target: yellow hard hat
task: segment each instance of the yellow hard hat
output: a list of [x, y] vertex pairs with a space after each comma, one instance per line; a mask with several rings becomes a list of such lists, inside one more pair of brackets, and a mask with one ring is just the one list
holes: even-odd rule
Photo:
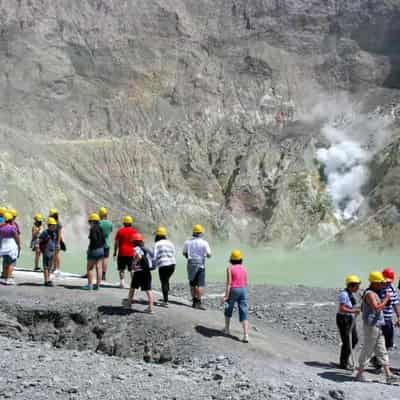
[[2, 215], [5, 216], [3, 215], [7, 212], [7, 208], [5, 207], [0, 207], [0, 215]]
[[156, 231], [156, 235], [158, 236], [162, 236], [166, 237], [167, 235], [167, 231], [165, 227], [161, 226], [159, 226]]
[[230, 256], [230, 260], [233, 261], [238, 261], [242, 260], [242, 255], [240, 250], [236, 249], [232, 251]]
[[133, 224], [133, 218], [130, 216], [125, 216], [123, 219], [123, 223], [126, 224]]
[[108, 215], [108, 211], [105, 207], [101, 207], [99, 210], [98, 215], [99, 213], [100, 217], [104, 217]]
[[193, 228], [193, 233], [196, 234], [202, 234], [204, 230], [202, 226], [200, 224], [196, 224]]
[[57, 225], [57, 221], [52, 217], [48, 217], [47, 221], [47, 225]]
[[43, 220], [43, 215], [41, 213], [37, 213], [34, 217], [34, 220], [38, 222], [42, 222]]
[[369, 279], [368, 277], [369, 282], [374, 283], [384, 283], [386, 282], [385, 278], [382, 273], [383, 272], [378, 271], [374, 271], [369, 274]]
[[100, 221], [100, 218], [98, 214], [96, 213], [91, 213], [88, 218], [88, 221], [91, 222], [96, 222]]
[[14, 209], [10, 209], [9, 212], [10, 213], [12, 214], [13, 218], [16, 218], [18, 214], [16, 210]]
[[58, 210], [55, 208], [51, 208], [49, 211], [49, 216], [51, 217], [57, 214], [58, 214]]
[[346, 278], [346, 286], [350, 285], [351, 284], [359, 284], [361, 283], [361, 279], [358, 276], [354, 275], [348, 275]]
[[14, 217], [13, 218], [13, 214], [9, 212], [5, 212], [4, 215], [4, 220], [7, 222], [12, 221]]

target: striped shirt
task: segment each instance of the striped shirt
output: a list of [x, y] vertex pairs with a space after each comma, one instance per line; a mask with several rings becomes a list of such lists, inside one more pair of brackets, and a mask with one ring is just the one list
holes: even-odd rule
[[387, 292], [391, 293], [390, 294], [391, 300], [387, 306], [385, 307], [383, 311], [384, 315], [384, 319], [387, 321], [391, 321], [393, 318], [393, 309], [397, 306], [399, 305], [399, 298], [396, 290], [391, 283], [381, 292], [382, 300]]
[[175, 253], [176, 255], [175, 247], [172, 242], [166, 239], [163, 239], [156, 242], [154, 248], [154, 253], [153, 262], [156, 268], [161, 268], [167, 266], [176, 265], [176, 258]]

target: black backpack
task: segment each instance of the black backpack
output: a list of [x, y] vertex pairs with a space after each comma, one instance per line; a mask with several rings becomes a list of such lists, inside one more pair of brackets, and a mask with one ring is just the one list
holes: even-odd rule
[[144, 254], [142, 258], [140, 259], [139, 264], [144, 270], [154, 270], [155, 268], [155, 266], [153, 262], [153, 252], [150, 250], [144, 247], [141, 247], [141, 251], [142, 250]]

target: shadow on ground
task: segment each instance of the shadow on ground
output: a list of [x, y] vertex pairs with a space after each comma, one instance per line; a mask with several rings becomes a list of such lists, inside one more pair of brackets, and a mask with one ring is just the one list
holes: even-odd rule
[[344, 372], [346, 371], [341, 372], [337, 371], [324, 371], [326, 372], [318, 373], [317, 375], [324, 379], [330, 380], [334, 382], [341, 382], [339, 383], [347, 382], [351, 382], [354, 380], [352, 375], [348, 375], [351, 373], [349, 372]]
[[129, 315], [135, 313], [145, 313], [139, 310], [131, 309], [120, 306], [101, 306], [97, 309], [99, 313], [106, 315], [115, 316], [115, 315], [120, 316], [124, 316]]
[[236, 341], [240, 341], [238, 337], [231, 335], [227, 335], [220, 330], [213, 328], [208, 327], [201, 325], [197, 325], [195, 328], [196, 332], [200, 334], [205, 337], [209, 338], [218, 337], [222, 337], [231, 338], [231, 339]]

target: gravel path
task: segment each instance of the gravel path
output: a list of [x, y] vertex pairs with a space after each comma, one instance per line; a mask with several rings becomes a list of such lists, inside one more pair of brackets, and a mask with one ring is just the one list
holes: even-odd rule
[[[184, 299], [177, 296], [169, 309], [157, 308], [155, 316], [141, 313], [146, 306], [140, 302], [134, 305], [134, 311], [128, 312], [121, 307], [121, 301], [126, 295], [126, 291], [112, 288], [93, 293], [81, 292], [73, 281], [64, 283], [65, 287], [49, 289], [34, 285], [0, 289], [0, 398], [21, 399], [131, 399], [135, 398], [154, 399], [241, 399], [366, 400], [379, 398], [384, 393], [387, 400], [399, 400], [399, 388], [376, 383], [362, 384], [353, 382], [351, 373], [337, 370], [332, 364], [337, 355], [336, 339], [328, 337], [318, 338], [318, 324], [324, 329], [327, 324], [334, 326], [331, 322], [335, 307], [324, 303], [334, 301], [335, 291], [317, 289], [258, 286], [251, 288], [252, 318], [251, 344], [246, 345], [221, 334], [222, 317], [215, 294], [221, 293], [221, 285], [208, 286], [210, 311], [193, 311]], [[187, 287], [177, 286], [173, 293], [187, 296]], [[234, 323], [234, 335], [240, 335], [240, 326]], [[309, 309], [311, 304], [319, 304], [311, 314]], [[382, 376], [368, 375], [375, 380], [382, 381]], [[310, 339], [305, 342], [303, 335], [310, 335]], [[143, 360], [150, 353], [149, 362]], [[270, 298], [280, 300], [271, 303]], [[310, 318], [316, 323], [307, 323]]]

